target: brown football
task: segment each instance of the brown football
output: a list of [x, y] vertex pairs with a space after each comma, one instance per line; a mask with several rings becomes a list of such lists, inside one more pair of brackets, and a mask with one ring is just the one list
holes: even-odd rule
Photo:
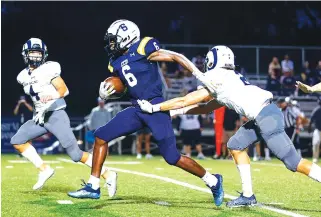
[[122, 94], [125, 90], [126, 89], [124, 84], [122, 82], [118, 77], [108, 77], [108, 78], [104, 80], [106, 81], [104, 82], [109, 83], [114, 86], [114, 90], [115, 89], [117, 94]]

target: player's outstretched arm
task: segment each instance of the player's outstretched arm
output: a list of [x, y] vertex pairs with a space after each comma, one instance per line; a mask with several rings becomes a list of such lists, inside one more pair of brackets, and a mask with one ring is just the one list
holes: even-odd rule
[[49, 102], [48, 101], [64, 97], [68, 95], [69, 93], [69, 91], [64, 81], [61, 77], [62, 76], [57, 76], [59, 77], [54, 78], [51, 82], [53, 86], [54, 86], [57, 91], [57, 92], [51, 95], [45, 95], [40, 97], [40, 100], [45, 103], [45, 102]]
[[215, 107], [214, 102], [216, 100], [212, 100], [213, 102], [205, 105], [199, 105], [197, 104], [202, 102], [209, 97], [210, 97], [210, 94], [208, 90], [204, 88], [197, 90], [190, 93], [183, 97], [180, 97], [176, 98], [157, 104], [153, 105], [147, 101], [145, 100], [141, 100], [143, 101], [138, 100], [138, 103], [143, 111], [150, 113], [161, 111], [165, 111], [181, 109], [178, 113], [184, 114], [182, 113], [195, 114], [201, 114], [208, 113], [215, 109], [222, 106], [218, 104], [217, 102]]
[[296, 86], [302, 90], [302, 91], [306, 93], [321, 92], [321, 82], [311, 87], [298, 81], [296, 82], [297, 84]]
[[182, 66], [186, 69], [191, 72], [197, 72], [199, 71], [195, 65], [187, 58], [183, 55], [175, 52], [163, 49], [161, 49], [157, 51], [152, 53], [147, 59], [151, 61], [162, 62], [176, 62]]
[[170, 110], [170, 114], [171, 116], [187, 114], [208, 114], [221, 107], [223, 106], [214, 99], [212, 99], [212, 100], [206, 103], [193, 105], [178, 109], [172, 110]]
[[147, 59], [151, 61], [164, 62], [176, 62], [182, 66], [189, 71], [192, 72], [195, 77], [203, 83], [206, 87], [211, 89], [211, 85], [207, 78], [204, 75], [190, 60], [183, 55], [175, 52], [163, 49], [160, 49], [155, 52], [149, 55]]

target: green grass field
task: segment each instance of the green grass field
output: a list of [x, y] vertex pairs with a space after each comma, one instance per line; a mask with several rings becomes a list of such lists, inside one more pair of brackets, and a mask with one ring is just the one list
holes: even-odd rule
[[[29, 163], [19, 163], [10, 161], [24, 160], [14, 155], [2, 155], [2, 216], [8, 217], [33, 216], [37, 217], [58, 216], [74, 217], [87, 216], [147, 216], [157, 217], [206, 216], [287, 216], [268, 209], [275, 208], [282, 211], [290, 212], [296, 216], [321, 216], [321, 185], [300, 174], [295, 174], [286, 170], [279, 161], [252, 163], [252, 172], [254, 191], [259, 202], [269, 207], [261, 206], [250, 208], [236, 208], [232, 209], [226, 208], [225, 204], [218, 208], [213, 204], [211, 194], [204, 192], [200, 189], [193, 189], [159, 179], [159, 177], [166, 177], [206, 189], [204, 183], [199, 179], [177, 168], [169, 166], [159, 157], [149, 160], [137, 160], [132, 156], [110, 156], [107, 161], [113, 163], [106, 166], [118, 169], [118, 191], [116, 197], [112, 199], [109, 198], [106, 190], [102, 188], [103, 196], [98, 200], [79, 200], [67, 197], [66, 192], [78, 189], [81, 183], [80, 179], [88, 179], [90, 172], [88, 167], [78, 164], [61, 161], [61, 157], [69, 160], [68, 156], [63, 155], [43, 156], [46, 161], [56, 161], [50, 165], [54, 168], [57, 167], [55, 176], [47, 182], [45, 186], [39, 191], [33, 191], [32, 187], [37, 179], [37, 170]], [[228, 196], [238, 196], [237, 190], [242, 190], [237, 170], [233, 162], [220, 160], [216, 161], [210, 159], [199, 162], [211, 172], [223, 174], [225, 191]], [[58, 205], [57, 200], [71, 200], [73, 204]], [[118, 164], [118, 162], [134, 162], [141, 164]], [[146, 174], [152, 174], [158, 176], [154, 178], [142, 176]], [[128, 172], [140, 172], [134, 175]]]

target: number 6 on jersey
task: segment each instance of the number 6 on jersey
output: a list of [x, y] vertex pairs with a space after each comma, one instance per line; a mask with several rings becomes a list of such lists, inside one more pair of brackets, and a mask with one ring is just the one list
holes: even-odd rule
[[[130, 70], [130, 66], [128, 65], [126, 65], [122, 67], [122, 72], [130, 87], [134, 87], [137, 83], [137, 80], [133, 73], [128, 72]], [[127, 71], [127, 74], [126, 72]]]

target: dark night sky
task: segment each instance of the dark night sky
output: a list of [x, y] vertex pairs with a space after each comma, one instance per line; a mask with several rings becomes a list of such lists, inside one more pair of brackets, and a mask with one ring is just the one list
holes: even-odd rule
[[[310, 8], [318, 7], [318, 2], [313, 3], [253, 2], [104, 2], [2, 2], [2, 8], [6, 8], [8, 13], [2, 12], [1, 35], [2, 39], [1, 44], [2, 59], [1, 63], [2, 89], [2, 115], [11, 115], [16, 102], [23, 92], [22, 88], [16, 81], [17, 74], [25, 67], [20, 53], [24, 42], [31, 37], [39, 37], [47, 44], [49, 51], [48, 60], [58, 61], [62, 67], [62, 76], [70, 90], [70, 94], [67, 99], [69, 114], [81, 116], [90, 112], [91, 108], [96, 105], [96, 100], [100, 81], [108, 76], [107, 70], [108, 60], [103, 48], [103, 37], [109, 25], [118, 18], [133, 20], [140, 28], [142, 36], [152, 36], [156, 38], [162, 43], [232, 44], [293, 45], [320, 45], [321, 30], [311, 29], [296, 30], [295, 13], [296, 8], [306, 8], [307, 3]], [[267, 26], [270, 22], [278, 25], [277, 35], [273, 37], [268, 36]], [[179, 29], [172, 31], [170, 27], [173, 20], [180, 20], [181, 24]]]

